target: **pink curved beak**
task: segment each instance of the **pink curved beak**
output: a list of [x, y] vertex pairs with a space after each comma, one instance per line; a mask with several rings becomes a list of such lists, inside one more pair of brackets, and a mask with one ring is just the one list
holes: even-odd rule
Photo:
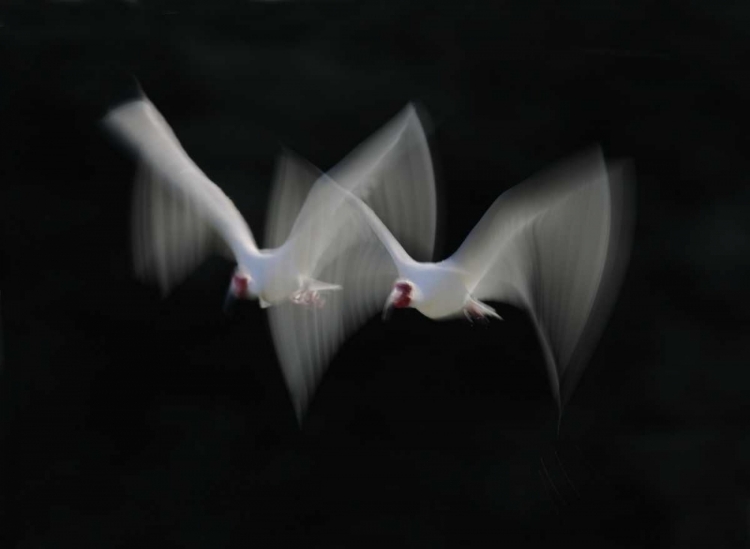
[[245, 299], [249, 297], [249, 285], [248, 278], [242, 275], [234, 274], [228, 289], [224, 302], [223, 309], [226, 314], [230, 313], [233, 309], [234, 304], [237, 299]]
[[383, 320], [387, 320], [391, 314], [393, 308], [407, 308], [411, 303], [411, 297], [412, 287], [406, 283], [397, 283], [386, 301], [382, 316]]

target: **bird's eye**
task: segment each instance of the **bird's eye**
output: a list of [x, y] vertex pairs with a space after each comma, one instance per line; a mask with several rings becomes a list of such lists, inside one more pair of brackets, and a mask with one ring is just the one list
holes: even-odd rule
[[244, 295], [248, 292], [249, 286], [249, 278], [245, 276], [239, 275], [233, 275], [233, 286], [234, 290], [237, 295]]
[[395, 285], [395, 288], [403, 294], [409, 295], [411, 293], [412, 289], [411, 285], [409, 283], [405, 282], [400, 282]]

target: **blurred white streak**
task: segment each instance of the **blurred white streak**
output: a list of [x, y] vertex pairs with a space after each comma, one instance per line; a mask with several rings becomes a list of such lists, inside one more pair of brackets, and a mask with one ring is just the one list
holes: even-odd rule
[[134, 263], [137, 275], [147, 280], [156, 280], [165, 295], [211, 254], [220, 254], [233, 260], [258, 250], [249, 227], [230, 199], [197, 167], [184, 150], [171, 128], [149, 100], [136, 100], [115, 108], [104, 117], [103, 124], [137, 159], [138, 169], [134, 186], [132, 228]]
[[[305, 203], [315, 208], [312, 218], [318, 220], [333, 203], [339, 219], [335, 227], [339, 234], [323, 239], [315, 238], [309, 243], [313, 248], [324, 241], [329, 249], [318, 253], [320, 276], [326, 281], [342, 285], [343, 290], [329, 296], [323, 309], [303, 309], [287, 303], [269, 310], [271, 332], [279, 359], [300, 422], [327, 366], [347, 337], [359, 328], [381, 308], [397, 273], [384, 248], [354, 209], [344, 204], [342, 196], [326, 185], [316, 185], [317, 196], [314, 191]], [[399, 236], [414, 255], [427, 260], [432, 259], [437, 219], [435, 186], [430, 153], [420, 118], [414, 106], [410, 104], [392, 120], [351, 153], [318, 182], [325, 183], [329, 177], [370, 204], [393, 232]], [[282, 240], [310, 177], [310, 167], [304, 167], [288, 151], [274, 186], [269, 211], [275, 213], [268, 226], [269, 244]]]
[[530, 315], [543, 348], [552, 390], [560, 412], [572, 393], [602, 331], [616, 296], [628, 259], [634, 210], [632, 197], [633, 173], [629, 164], [620, 161], [608, 167], [599, 147], [562, 163], [511, 189], [499, 197], [451, 259], [457, 265], [471, 273], [469, 288], [475, 298], [506, 302], [522, 308]]

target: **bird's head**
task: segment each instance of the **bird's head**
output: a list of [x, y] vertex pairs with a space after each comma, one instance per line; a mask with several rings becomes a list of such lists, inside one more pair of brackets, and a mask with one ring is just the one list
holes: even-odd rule
[[255, 283], [252, 277], [247, 273], [238, 270], [233, 274], [230, 286], [230, 291], [235, 299], [251, 299], [256, 297], [255, 288]]
[[251, 277], [249, 273], [241, 269], [237, 269], [233, 274], [227, 294], [224, 307], [225, 311], [229, 310], [233, 302], [237, 300], [249, 300], [258, 298], [257, 285], [255, 280]]
[[419, 292], [413, 283], [407, 280], [397, 280], [394, 284], [393, 288], [386, 302], [383, 313], [383, 319], [387, 318], [393, 308], [400, 309], [413, 307], [418, 297]]

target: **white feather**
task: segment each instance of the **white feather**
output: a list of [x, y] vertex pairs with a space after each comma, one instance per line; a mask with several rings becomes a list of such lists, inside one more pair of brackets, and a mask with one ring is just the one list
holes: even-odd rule
[[[417, 258], [432, 259], [437, 221], [435, 184], [431, 156], [421, 121], [413, 105], [408, 106], [325, 175], [321, 174], [296, 221], [293, 233], [309, 236], [299, 242], [313, 250], [325, 242], [326, 249], [315, 252], [314, 274], [319, 278], [343, 286], [343, 291], [326, 295], [325, 307], [309, 310], [286, 303], [269, 310], [272, 337], [297, 415], [301, 420], [326, 368], [347, 337], [357, 330], [381, 308], [397, 271], [389, 260], [387, 251], [354, 209], [346, 205], [344, 196], [329, 184], [332, 177], [344, 188], [367, 201], [378, 212], [379, 216]], [[274, 201], [283, 196], [296, 196], [300, 192], [289, 189], [305, 185], [303, 176], [298, 182], [292, 174], [309, 174], [313, 167], [286, 151], [289, 178], [277, 179], [278, 189], [274, 190], [271, 211], [280, 211]], [[332, 210], [337, 212], [336, 223], [320, 224]], [[292, 207], [286, 215], [297, 214]]]

